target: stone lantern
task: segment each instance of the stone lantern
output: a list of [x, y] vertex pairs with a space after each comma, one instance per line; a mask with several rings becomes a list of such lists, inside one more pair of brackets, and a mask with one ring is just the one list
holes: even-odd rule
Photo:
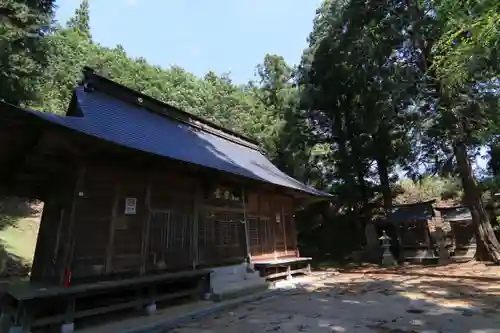
[[390, 250], [390, 242], [391, 238], [387, 235], [385, 229], [382, 236], [378, 239], [382, 242], [383, 253], [382, 258], [382, 265], [385, 266], [391, 267], [396, 265], [396, 262]]

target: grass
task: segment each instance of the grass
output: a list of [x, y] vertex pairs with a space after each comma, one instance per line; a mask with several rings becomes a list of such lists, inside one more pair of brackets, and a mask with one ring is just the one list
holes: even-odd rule
[[37, 239], [39, 224], [39, 217], [29, 217], [21, 219], [13, 226], [9, 226], [0, 232], [0, 240], [3, 244], [7, 252], [20, 258], [24, 262], [28, 264], [32, 264]]

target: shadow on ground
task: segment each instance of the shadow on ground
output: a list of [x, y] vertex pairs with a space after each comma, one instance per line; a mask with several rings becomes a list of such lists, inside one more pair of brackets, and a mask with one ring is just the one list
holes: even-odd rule
[[285, 292], [281, 295], [241, 306], [228, 313], [218, 315], [175, 329], [177, 333], [200, 332], [354, 332], [360, 333], [371, 332], [411, 333], [420, 332], [486, 333], [500, 332], [500, 322], [496, 312], [500, 305], [500, 284], [469, 280], [438, 278], [425, 278], [413, 276], [366, 274], [341, 274], [336, 277]]

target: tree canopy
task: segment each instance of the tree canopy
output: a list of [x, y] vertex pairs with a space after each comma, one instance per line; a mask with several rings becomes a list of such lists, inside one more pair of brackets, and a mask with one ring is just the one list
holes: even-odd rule
[[[200, 78], [179, 67], [161, 68], [142, 58], [130, 58], [121, 45], [106, 48], [92, 38], [89, 0], [83, 0], [73, 17], [63, 25], [51, 23], [53, 5], [51, 1], [28, 1], [4, 0], [0, 13], [3, 23], [0, 32], [0, 53], [2, 98], [16, 104], [24, 104], [48, 112], [63, 114], [84, 66], [89, 66], [121, 84], [250, 136], [261, 142], [264, 150], [282, 170], [302, 181], [336, 194], [335, 204], [340, 214], [360, 230], [374, 219], [390, 212], [393, 204], [429, 198], [453, 198], [466, 204], [471, 209], [479, 245], [478, 258], [500, 261], [500, 249], [484, 207], [482, 192], [500, 190], [500, 146], [497, 133], [500, 128], [500, 113], [498, 109], [499, 68], [497, 58], [500, 45], [500, 4], [497, 0], [435, 1], [325, 0], [318, 8], [301, 62], [295, 66], [286, 63], [281, 55], [267, 54], [256, 67], [257, 77], [244, 85], [233, 84], [229, 75], [210, 72]], [[478, 150], [489, 146], [489, 172], [479, 185], [473, 166]]]

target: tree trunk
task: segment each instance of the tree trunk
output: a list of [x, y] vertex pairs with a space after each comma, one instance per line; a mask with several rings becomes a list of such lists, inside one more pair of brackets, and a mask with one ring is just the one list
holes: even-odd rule
[[344, 113], [345, 119], [345, 125], [347, 137], [351, 148], [349, 157], [357, 179], [359, 193], [359, 197], [361, 205], [359, 212], [358, 228], [363, 235], [363, 239], [365, 239], [364, 246], [368, 242], [364, 236], [365, 228], [368, 222], [369, 201], [367, 187], [367, 183], [365, 179], [366, 171], [361, 158], [362, 154], [361, 149], [362, 145], [359, 138], [359, 133], [357, 125], [350, 112]]
[[388, 215], [392, 207], [392, 194], [391, 190], [388, 169], [388, 164], [387, 157], [378, 155], [376, 159], [377, 164], [377, 168], [380, 180], [383, 198], [384, 208], [385, 214]]
[[391, 143], [389, 139], [389, 129], [384, 119], [382, 119], [377, 132], [377, 136], [375, 141], [376, 145], [374, 147], [377, 151], [375, 158], [377, 165], [377, 169], [380, 181], [383, 196], [384, 210], [387, 217], [392, 207], [392, 194], [390, 186], [389, 171], [389, 157], [391, 150]]
[[486, 211], [473, 173], [466, 146], [463, 142], [457, 142], [454, 147], [454, 151], [459, 173], [461, 178], [466, 202], [471, 212], [475, 233], [477, 248], [475, 257], [477, 260], [486, 261], [500, 262], [500, 246], [490, 222]]
[[[348, 186], [353, 188], [357, 188], [356, 179], [352, 170], [356, 170], [352, 157], [348, 149], [348, 144], [349, 132], [347, 116], [341, 113], [337, 112], [334, 114], [333, 125], [333, 130], [336, 136], [336, 140], [340, 156], [340, 161], [338, 163], [339, 174], [344, 178]], [[352, 204], [354, 221], [359, 234], [364, 236], [363, 210], [359, 208], [359, 201], [363, 195], [357, 192], [355, 198], [350, 204]]]

